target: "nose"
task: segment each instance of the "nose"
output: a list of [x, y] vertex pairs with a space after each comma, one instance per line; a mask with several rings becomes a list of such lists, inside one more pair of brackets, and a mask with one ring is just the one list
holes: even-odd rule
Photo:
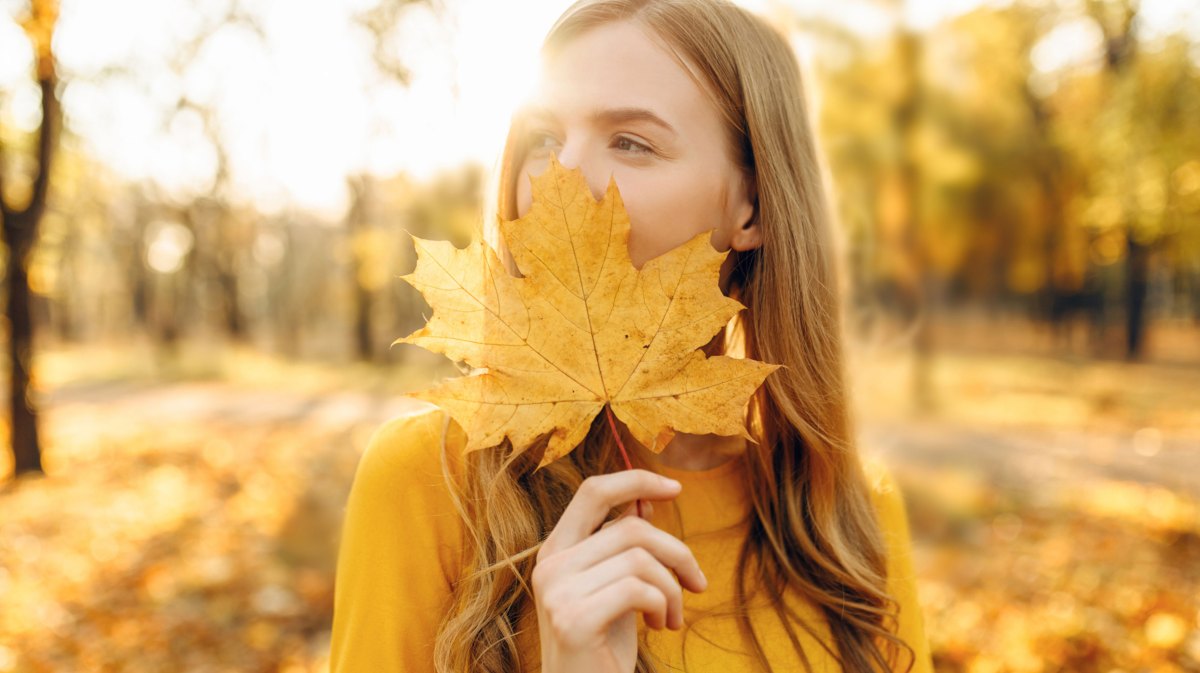
[[600, 152], [592, 151], [581, 141], [575, 141], [568, 139], [563, 145], [557, 159], [564, 168], [571, 169], [579, 169], [582, 173], [594, 198], [598, 201], [604, 198], [612, 172], [611, 167], [602, 157]]

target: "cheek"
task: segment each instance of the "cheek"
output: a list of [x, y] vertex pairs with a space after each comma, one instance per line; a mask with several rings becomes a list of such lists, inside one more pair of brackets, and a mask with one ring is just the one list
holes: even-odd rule
[[663, 254], [690, 240], [699, 233], [716, 228], [721, 220], [718, 189], [705, 187], [706, 182], [691, 176], [679, 176], [668, 179], [640, 182], [626, 186], [619, 182], [631, 222], [630, 255], [635, 267], [640, 268], [647, 261]]
[[[613, 172], [631, 222], [629, 253], [634, 266], [640, 269], [645, 262], [661, 255], [686, 242], [698, 234], [718, 227], [721, 221], [722, 186], [717, 182], [687, 171], [662, 173], [654, 176], [644, 172]], [[524, 217], [530, 210], [532, 201], [531, 186], [524, 168], [518, 179], [516, 193], [517, 217]]]
[[517, 181], [516, 199], [517, 203], [517, 217], [524, 217], [528, 212], [531, 206], [532, 197], [531, 196], [531, 187], [528, 176], [523, 170], [519, 175]]

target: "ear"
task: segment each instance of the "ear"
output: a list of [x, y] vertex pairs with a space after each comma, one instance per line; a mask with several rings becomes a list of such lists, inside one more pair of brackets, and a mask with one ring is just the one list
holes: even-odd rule
[[746, 177], [746, 199], [738, 205], [738, 210], [736, 220], [738, 226], [732, 233], [730, 241], [730, 247], [739, 251], [745, 251], [757, 248], [762, 244], [762, 233], [758, 215], [758, 202], [756, 186], [752, 177]]

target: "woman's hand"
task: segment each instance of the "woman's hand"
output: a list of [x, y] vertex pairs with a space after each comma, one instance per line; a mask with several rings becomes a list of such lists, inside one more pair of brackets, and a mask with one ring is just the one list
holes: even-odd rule
[[[543, 670], [549, 673], [631, 673], [635, 669], [637, 646], [636, 612], [643, 612], [650, 628], [683, 628], [681, 586], [669, 570], [673, 570], [691, 592], [703, 591], [708, 583], [690, 549], [680, 540], [636, 516], [636, 500], [668, 500], [678, 495], [681, 485], [644, 469], [635, 469], [586, 478], [539, 551], [532, 577], [540, 635]], [[601, 526], [611, 509], [631, 502], [621, 517]]]

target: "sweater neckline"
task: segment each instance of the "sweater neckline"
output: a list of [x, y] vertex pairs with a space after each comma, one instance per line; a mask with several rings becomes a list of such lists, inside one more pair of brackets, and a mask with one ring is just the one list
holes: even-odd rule
[[689, 470], [652, 463], [649, 469], [658, 474], [677, 480], [683, 485], [682, 492], [669, 500], [669, 505], [655, 508], [652, 520], [655, 525], [686, 541], [701, 536], [736, 529], [744, 524], [750, 507], [744, 472], [747, 455], [743, 452], [717, 466], [702, 470]]

